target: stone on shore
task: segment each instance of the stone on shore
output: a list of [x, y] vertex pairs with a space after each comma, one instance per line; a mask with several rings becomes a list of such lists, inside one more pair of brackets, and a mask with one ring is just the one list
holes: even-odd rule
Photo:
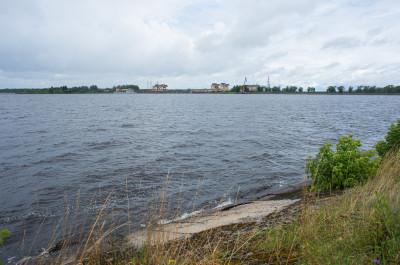
[[274, 212], [278, 212], [290, 205], [300, 200], [296, 199], [294, 200], [286, 199], [284, 200], [252, 201], [215, 212], [191, 217], [180, 221], [163, 225], [159, 225], [151, 229], [150, 228], [138, 231], [128, 235], [128, 245], [139, 248], [145, 244], [155, 245], [153, 244], [164, 243], [173, 240], [188, 238], [193, 234], [205, 231], [211, 229], [227, 225], [248, 222], [256, 222]]

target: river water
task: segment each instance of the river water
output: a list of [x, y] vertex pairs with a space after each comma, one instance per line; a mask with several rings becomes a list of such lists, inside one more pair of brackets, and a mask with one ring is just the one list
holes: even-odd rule
[[267, 193], [272, 190], [302, 181], [304, 177], [305, 157], [316, 154], [320, 145], [329, 141], [335, 143], [341, 136], [352, 134], [363, 142], [363, 149], [369, 149], [379, 140], [383, 139], [390, 125], [400, 119], [400, 96], [356, 95], [256, 95], [157, 94], [28, 95], [0, 94], [0, 229], [11, 230], [11, 238], [5, 240], [0, 259], [7, 264], [27, 255], [34, 255], [49, 245], [54, 232], [59, 232], [63, 225], [62, 221], [66, 214], [74, 215], [74, 225], [86, 228], [111, 192], [109, 206], [117, 218], [127, 218], [128, 210], [133, 230], [140, 227], [148, 210], [148, 204], [164, 186], [168, 175], [168, 199], [175, 208], [178, 203], [182, 204], [180, 214], [189, 213], [193, 210], [212, 208], [220, 204], [247, 200]]

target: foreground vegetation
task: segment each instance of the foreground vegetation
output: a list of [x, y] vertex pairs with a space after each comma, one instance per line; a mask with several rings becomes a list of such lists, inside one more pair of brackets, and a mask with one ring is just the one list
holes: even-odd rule
[[322, 207], [316, 208], [311, 205], [305, 205], [304, 209], [297, 221], [290, 225], [272, 229], [265, 237], [267, 249], [276, 249], [271, 252], [277, 253], [285, 249], [294, 251], [287, 259], [295, 259], [301, 263], [316, 264], [371, 264], [375, 260], [381, 263], [400, 264], [400, 156], [399, 152], [389, 155], [382, 165], [376, 177], [367, 182], [364, 186], [359, 186], [345, 191], [343, 195], [336, 200]]
[[[148, 244], [139, 249], [129, 248], [121, 248], [107, 252], [100, 251], [101, 247], [80, 254], [82, 264], [375, 264], [400, 264], [400, 152], [394, 152], [387, 155], [380, 167], [375, 178], [371, 178], [364, 184], [346, 190], [339, 196], [334, 193], [311, 193], [305, 190], [301, 204], [295, 205], [285, 212], [274, 214], [259, 223], [248, 223], [223, 227], [196, 234], [189, 239], [154, 245]], [[149, 232], [149, 242], [158, 236]]]
[[320, 152], [317, 154], [315, 159], [310, 157], [306, 167], [306, 173], [313, 181], [312, 190], [332, 190], [341, 189], [364, 183], [370, 178], [375, 176], [381, 161], [379, 157], [375, 157], [375, 151], [371, 150], [363, 151], [359, 149], [362, 145], [360, 140], [354, 140], [352, 135], [341, 137], [336, 145], [336, 150], [330, 149], [333, 145], [328, 142], [327, 144], [320, 147]]

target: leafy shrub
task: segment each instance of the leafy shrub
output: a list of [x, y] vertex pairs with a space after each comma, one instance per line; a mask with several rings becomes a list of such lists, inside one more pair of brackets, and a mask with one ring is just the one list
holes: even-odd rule
[[[11, 233], [7, 230], [1, 230], [0, 233], [0, 245], [3, 245], [3, 238], [8, 237], [9, 237], [9, 233]], [[2, 265], [2, 263], [0, 260], [0, 265]]]
[[312, 178], [313, 182], [312, 189], [318, 191], [330, 189], [337, 189], [354, 186], [355, 184], [367, 182], [365, 181], [376, 174], [380, 163], [380, 159], [375, 157], [375, 151], [371, 150], [365, 151], [360, 151], [361, 141], [352, 139], [353, 135], [341, 137], [336, 146], [336, 151], [331, 149], [332, 143], [328, 143], [320, 147], [319, 152], [313, 160], [310, 156], [306, 166], [306, 173], [308, 178]]
[[383, 158], [389, 150], [393, 148], [397, 150], [400, 146], [400, 121], [399, 119], [397, 124], [398, 125], [396, 125], [392, 123], [388, 132], [384, 139], [387, 141], [380, 141], [374, 146], [379, 155], [379, 156]]
[[11, 233], [7, 230], [1, 230], [0, 233], [0, 245], [4, 244], [3, 243], [3, 238], [5, 237], [9, 237], [9, 233]]

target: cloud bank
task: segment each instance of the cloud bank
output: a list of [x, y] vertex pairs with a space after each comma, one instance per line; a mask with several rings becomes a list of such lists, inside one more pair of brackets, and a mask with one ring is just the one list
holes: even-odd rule
[[0, 88], [13, 88], [86, 85], [96, 84], [100, 87], [110, 87], [114, 85], [130, 83], [146, 88], [148, 81], [166, 83], [171, 88], [181, 89], [209, 87], [212, 82], [227, 82], [233, 85], [241, 83], [245, 76], [250, 83], [266, 84], [269, 74], [272, 85], [282, 85], [315, 86], [322, 89], [329, 85], [355, 85], [362, 84], [375, 85], [400, 84], [400, 2], [393, 0], [371, 1], [330, 1], [304, 0], [294, 1], [284, 0], [276, 1], [238, 0], [226, 1], [218, 0], [194, 1], [170, 0], [151, 0], [147, 1], [129, 0], [108, 1], [104, 0], [61, 0], [57, 1], [45, 0], [30, 1], [26, 0], [0, 2]]

